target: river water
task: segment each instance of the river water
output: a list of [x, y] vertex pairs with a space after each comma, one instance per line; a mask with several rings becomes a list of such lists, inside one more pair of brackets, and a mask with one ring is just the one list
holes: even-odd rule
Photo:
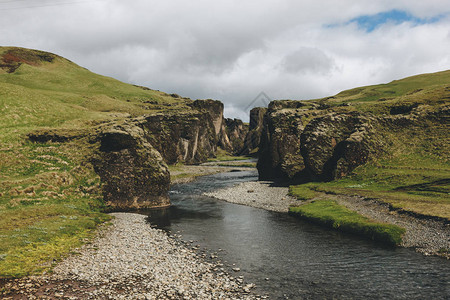
[[[240, 182], [257, 180], [257, 172], [252, 170], [246, 171], [224, 173], [202, 177], [191, 183], [177, 185], [172, 188], [170, 195], [173, 206], [168, 209], [150, 211], [148, 220], [152, 225], [174, 233], [180, 233], [184, 239], [218, 254], [232, 276], [244, 276], [245, 281], [255, 283], [257, 292], [273, 299], [441, 299], [450, 299], [450, 261], [436, 257], [426, 257], [409, 249], [402, 248], [394, 249], [381, 246], [377, 244], [301, 221], [288, 215], [225, 202], [200, 195], [204, 192], [236, 184]], [[233, 265], [240, 268], [239, 272], [232, 271]]]

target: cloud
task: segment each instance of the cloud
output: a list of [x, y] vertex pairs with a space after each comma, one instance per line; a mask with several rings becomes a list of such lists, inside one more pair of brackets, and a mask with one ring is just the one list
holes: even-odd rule
[[333, 60], [329, 57], [322, 51], [319, 49], [307, 47], [301, 47], [301, 48], [289, 54], [283, 59], [282, 64], [284, 70], [288, 72], [295, 73], [327, 73], [333, 68], [334, 64]]
[[52, 0], [40, 1], [41, 7], [31, 0], [0, 3], [0, 44], [21, 46], [49, 51], [63, 56], [95, 72], [117, 78], [124, 81], [194, 98], [215, 98], [223, 101], [229, 117], [246, 117], [246, 107], [262, 90], [274, 99], [305, 99], [329, 96], [347, 88], [385, 82], [420, 73], [450, 69], [450, 7], [447, 0], [420, 1], [416, 0], [379, 1], [359, 0], [306, 0], [302, 1], [280, 0], [241, 1], [235, 0], [212, 1], [202, 0], [187, 1], [177, 0], [167, 1], [145, 0], [123, 1], [119, 0], [67, 1], [80, 3], [69, 5], [62, 1]]

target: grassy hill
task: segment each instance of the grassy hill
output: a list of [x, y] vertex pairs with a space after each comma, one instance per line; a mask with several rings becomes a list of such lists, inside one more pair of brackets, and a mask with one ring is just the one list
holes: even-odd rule
[[[351, 103], [364, 110], [377, 107], [378, 108], [387, 107], [401, 103], [415, 103], [413, 102], [428, 103], [441, 102], [450, 100], [448, 96], [450, 79], [450, 70], [427, 74], [423, 74], [392, 81], [389, 83], [356, 88], [341, 92], [334, 96], [321, 99], [334, 103]], [[376, 110], [377, 113], [383, 110]]]
[[[414, 76], [384, 84], [362, 87], [344, 91], [332, 97], [311, 101], [329, 107], [331, 111], [344, 112], [356, 111], [373, 114], [378, 117], [398, 121], [385, 124], [399, 124], [395, 126], [385, 126], [376, 129], [385, 143], [381, 153], [366, 164], [358, 167], [348, 176], [342, 179], [325, 183], [310, 183], [293, 187], [293, 193], [299, 196], [310, 194], [310, 198], [317, 196], [317, 191], [339, 194], [355, 194], [378, 199], [395, 209], [425, 216], [435, 216], [450, 220], [450, 124], [449, 120], [450, 92], [450, 70], [436, 73]], [[409, 125], [403, 127], [402, 122]]]
[[0, 98], [1, 112], [0, 127], [2, 131], [1, 141], [13, 141], [17, 136], [37, 127], [66, 127], [71, 128], [80, 126], [84, 121], [101, 120], [129, 115], [134, 116], [140, 115], [157, 110], [166, 110], [177, 109], [183, 106], [186, 101], [175, 95], [171, 96], [165, 93], [124, 83], [111, 78], [95, 74], [59, 56], [39, 51], [17, 48], [0, 47]]
[[60, 257], [83, 242], [97, 225], [109, 218], [101, 212], [103, 204], [101, 194], [98, 189], [99, 179], [86, 159], [86, 155], [92, 146], [84, 139], [62, 143], [31, 143], [26, 135], [38, 129], [87, 130], [97, 123], [161, 111], [186, 109], [186, 104], [191, 100], [142, 87], [130, 85], [111, 78], [95, 74], [59, 56], [45, 52], [20, 48], [0, 47], [0, 277], [12, 277], [38, 273], [48, 269]]

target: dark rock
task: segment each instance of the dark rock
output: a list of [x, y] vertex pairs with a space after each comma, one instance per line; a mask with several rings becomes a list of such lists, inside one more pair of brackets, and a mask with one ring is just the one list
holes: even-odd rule
[[351, 114], [340, 114], [335, 113], [313, 119], [305, 128], [301, 136], [301, 153], [304, 159], [306, 171], [315, 178], [328, 181], [346, 176], [356, 167], [367, 162], [369, 158], [381, 150], [381, 139], [375, 136], [374, 125], [378, 124], [376, 118], [355, 113]]
[[28, 139], [33, 142], [45, 143], [50, 142], [66, 142], [86, 136], [87, 132], [86, 131], [66, 129], [39, 129], [27, 134]]
[[125, 124], [116, 124], [104, 125], [99, 129], [98, 134], [95, 138], [99, 144], [99, 148], [92, 160], [96, 172], [101, 178], [103, 195], [105, 203], [114, 210], [121, 210], [156, 207], [161, 207], [171, 205], [168, 196], [168, 191], [170, 183], [170, 175], [167, 166], [160, 155], [145, 138], [145, 134], [143, 129], [133, 124]]
[[307, 121], [311, 116], [311, 111], [305, 109], [279, 110], [269, 109], [264, 118], [264, 125], [262, 130], [261, 139], [259, 147], [259, 157], [257, 165], [260, 180], [292, 179], [300, 175], [304, 168], [303, 158], [300, 152], [300, 135], [302, 134], [304, 127], [303, 123]]
[[390, 113], [391, 115], [406, 114], [410, 112], [415, 108], [418, 107], [418, 103], [414, 103], [412, 104], [408, 104], [396, 105], [390, 108]]
[[244, 124], [240, 119], [230, 119], [225, 119], [226, 131], [226, 136], [227, 136], [231, 146], [230, 152], [234, 154], [238, 154], [239, 155], [243, 153], [244, 146], [244, 142], [248, 132], [249, 128], [248, 124]]
[[264, 124], [264, 116], [267, 112], [267, 108], [255, 107], [250, 112], [250, 121], [248, 134], [246, 136], [244, 145], [243, 154], [250, 154], [258, 151], [262, 132]]
[[306, 105], [304, 101], [288, 100], [274, 100], [269, 103], [268, 108], [272, 110], [277, 110], [285, 108], [291, 109], [300, 108]]

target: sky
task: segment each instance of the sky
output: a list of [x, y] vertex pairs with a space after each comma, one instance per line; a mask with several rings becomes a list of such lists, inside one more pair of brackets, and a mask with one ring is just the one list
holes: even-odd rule
[[0, 0], [0, 46], [17, 46], [48, 51], [63, 56], [96, 73], [113, 77], [122, 81], [196, 99], [218, 99], [225, 103], [225, 117], [238, 118], [248, 121], [248, 111], [254, 106], [266, 106], [269, 99], [289, 99], [302, 100], [326, 97], [353, 87], [383, 83], [413, 75], [450, 69], [450, 0], [301, 0], [214, 0], [158, 0]]

